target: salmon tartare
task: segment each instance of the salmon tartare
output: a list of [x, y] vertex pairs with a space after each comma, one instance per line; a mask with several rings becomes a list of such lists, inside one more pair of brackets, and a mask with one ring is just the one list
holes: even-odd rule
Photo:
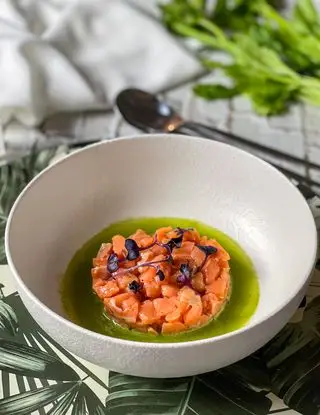
[[215, 240], [199, 234], [195, 228], [180, 228], [164, 227], [158, 229], [151, 235], [140, 229], [127, 238], [121, 235], [115, 235], [110, 243], [103, 243], [93, 261], [93, 267], [91, 271], [93, 290], [103, 303], [107, 314], [111, 318], [117, 323], [128, 328], [155, 334], [169, 334], [178, 333], [201, 327], [209, 322], [221, 312], [230, 295], [231, 287], [231, 282], [229, 261], [230, 257], [227, 251]]

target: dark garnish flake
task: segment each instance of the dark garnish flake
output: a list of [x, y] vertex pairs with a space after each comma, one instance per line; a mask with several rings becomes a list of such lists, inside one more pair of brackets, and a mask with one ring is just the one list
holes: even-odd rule
[[183, 238], [183, 235], [173, 238], [163, 246], [169, 247], [167, 248], [169, 249], [171, 253], [173, 249], [181, 247], [182, 242]]
[[179, 237], [180, 236], [183, 235], [185, 230], [179, 227], [177, 227], [176, 226], [175, 231]]
[[140, 257], [140, 253], [133, 250], [129, 250], [127, 255], [126, 258], [127, 260], [132, 261], [138, 259]]
[[128, 285], [129, 289], [135, 293], [139, 292], [141, 290], [142, 286], [140, 283], [134, 280], [135, 281], [133, 281]]
[[127, 259], [130, 261], [134, 260], [138, 258], [139, 258], [140, 254], [139, 248], [136, 242], [132, 239], [128, 238], [125, 242], [125, 247], [127, 250], [128, 251], [126, 259]]
[[119, 268], [119, 259], [115, 253], [112, 253], [109, 257], [107, 263], [107, 270], [111, 273], [116, 272]]
[[186, 278], [190, 279], [192, 276], [192, 270], [189, 265], [184, 263], [185, 264], [181, 264], [180, 269], [181, 274], [183, 274]]
[[139, 248], [137, 244], [133, 239], [127, 238], [125, 241], [125, 248], [128, 250], [135, 250], [139, 251]]
[[180, 236], [183, 235], [185, 232], [194, 230], [195, 229], [191, 227], [187, 228], [176, 227], [175, 230], [175, 231], [179, 237]]
[[183, 274], [180, 274], [177, 278], [177, 282], [181, 284], [185, 284], [189, 281], [188, 280]]
[[208, 256], [216, 253], [219, 250], [216, 247], [212, 246], [196, 245], [198, 249], [199, 249], [203, 252], [204, 252], [206, 256]]
[[177, 278], [177, 282], [184, 285], [191, 285], [191, 280], [193, 275], [193, 271], [189, 265], [190, 264], [181, 264], [179, 271], [180, 271], [180, 275]]
[[174, 261], [172, 255], [171, 254], [167, 256], [169, 257], [166, 258], [166, 260], [169, 264], [173, 264]]
[[164, 281], [165, 277], [165, 276], [162, 270], [160, 269], [158, 269], [156, 273], [156, 274], [158, 277], [160, 281]]
[[216, 253], [218, 250], [217, 248], [213, 246], [197, 245], [196, 245], [198, 249], [200, 249], [203, 253], [204, 251], [205, 257], [200, 267], [198, 267], [198, 271], [199, 271], [203, 268], [206, 263], [209, 256]]
[[185, 275], [181, 274], [177, 277], [177, 283], [184, 285], [191, 286], [191, 279], [186, 277]]

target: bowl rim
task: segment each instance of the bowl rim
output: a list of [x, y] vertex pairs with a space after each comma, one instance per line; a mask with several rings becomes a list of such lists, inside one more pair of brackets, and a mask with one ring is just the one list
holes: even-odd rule
[[[48, 314], [55, 320], [81, 335], [85, 334], [97, 340], [104, 342], [108, 342], [116, 346], [128, 346], [132, 347], [156, 349], [179, 348], [188, 348], [217, 342], [221, 340], [230, 339], [249, 330], [259, 326], [277, 314], [283, 309], [298, 295], [304, 284], [310, 280], [317, 259], [318, 243], [318, 234], [314, 217], [306, 200], [292, 182], [280, 171], [264, 160], [244, 150], [227, 143], [224, 143], [212, 140], [199, 136], [193, 136], [178, 134], [142, 134], [123, 136], [101, 141], [76, 150], [70, 153], [48, 166], [33, 178], [21, 192], [15, 201], [8, 216], [5, 232], [5, 250], [9, 267], [17, 284], [37, 306]], [[309, 215], [314, 225], [313, 235], [311, 235], [313, 246], [313, 250], [309, 265], [304, 276], [304, 283], [298, 286], [292, 295], [281, 302], [281, 304], [264, 317], [259, 319], [252, 325], [250, 325], [250, 320], [242, 327], [233, 331], [220, 335], [203, 339], [180, 342], [145, 342], [132, 340], [122, 339], [95, 332], [83, 327], [60, 315], [54, 311], [39, 299], [29, 288], [20, 276], [15, 266], [10, 250], [10, 236], [11, 224], [13, 220], [16, 209], [30, 188], [33, 187], [38, 180], [49, 171], [54, 169], [63, 163], [67, 163], [70, 158], [76, 157], [93, 148], [103, 146], [122, 141], [156, 140], [169, 138], [188, 141], [198, 141], [201, 145], [201, 141], [208, 140], [218, 147], [223, 147], [227, 148], [240, 156], [254, 159], [263, 166], [277, 175], [279, 179], [286, 181], [288, 186], [299, 196], [306, 208], [306, 215]]]

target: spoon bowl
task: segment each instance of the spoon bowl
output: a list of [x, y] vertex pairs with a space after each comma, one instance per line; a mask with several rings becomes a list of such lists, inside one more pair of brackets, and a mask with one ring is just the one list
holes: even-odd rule
[[175, 130], [183, 121], [181, 117], [166, 103], [160, 100], [154, 95], [138, 89], [131, 88], [123, 90], [117, 97], [116, 103], [124, 119], [130, 124], [145, 132], [170, 132]]

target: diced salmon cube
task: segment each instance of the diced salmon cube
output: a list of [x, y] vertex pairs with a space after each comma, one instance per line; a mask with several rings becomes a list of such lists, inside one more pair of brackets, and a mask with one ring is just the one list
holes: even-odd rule
[[156, 270], [154, 268], [150, 267], [148, 268], [144, 268], [145, 270], [140, 276], [140, 281], [144, 283], [150, 283], [154, 281], [155, 281], [156, 274]]
[[125, 246], [125, 238], [121, 235], [115, 235], [112, 239], [113, 250], [120, 258], [120, 256], [124, 256]]
[[139, 280], [136, 276], [130, 273], [126, 273], [117, 277], [117, 281], [118, 285], [121, 290], [126, 291], [128, 288], [128, 286], [131, 282], [136, 281], [138, 282]]
[[102, 299], [110, 297], [112, 297], [120, 292], [120, 290], [116, 281], [115, 280], [111, 280], [109, 281], [100, 281], [103, 283], [95, 284], [93, 287], [97, 295]]
[[110, 243], [102, 243], [98, 252], [97, 257], [98, 258], [106, 258], [112, 251], [112, 244]]
[[142, 323], [147, 325], [151, 325], [155, 323], [158, 319], [156, 313], [153, 303], [151, 300], [145, 300], [141, 305], [139, 313], [139, 317]]
[[197, 244], [199, 244], [200, 240], [200, 236], [198, 231], [195, 229], [185, 231], [183, 236], [183, 240], [186, 241], [191, 241]]
[[184, 324], [180, 322], [170, 322], [172, 323], [166, 322], [168, 323], [163, 323], [162, 328], [162, 334], [165, 334], [176, 333], [184, 331], [186, 328]]
[[110, 276], [110, 274], [107, 269], [107, 266], [105, 265], [101, 266], [98, 266], [92, 269], [91, 270], [91, 274], [93, 279], [99, 279], [97, 278], [106, 279]]
[[199, 247], [194, 246], [192, 250], [190, 255], [191, 255], [192, 260], [193, 260], [196, 267], [200, 267], [203, 263], [205, 259], [205, 253], [198, 248]]
[[220, 244], [215, 240], [213, 239], [209, 239], [206, 244], [208, 246], [213, 246], [217, 248], [218, 250], [217, 254], [215, 255], [220, 259], [222, 259], [228, 261], [230, 260], [230, 256], [227, 251], [223, 248], [221, 244]]
[[176, 286], [167, 284], [165, 284], [161, 286], [161, 292], [163, 297], [172, 297], [177, 296], [179, 290]]
[[169, 313], [165, 316], [165, 320], [168, 322], [181, 321], [182, 316], [181, 309], [177, 307], [175, 310], [170, 313]]
[[212, 316], [216, 315], [220, 310], [223, 304], [214, 294], [210, 293], [206, 294], [202, 297], [203, 310], [205, 314]]
[[144, 283], [145, 292], [147, 297], [150, 298], [158, 298], [161, 294], [161, 286], [155, 281], [151, 281], [153, 282], [148, 282]]
[[229, 279], [225, 277], [222, 276], [222, 273], [221, 276], [215, 280], [206, 287], [206, 291], [209, 293], [215, 294], [216, 297], [221, 300], [225, 299], [228, 293], [229, 283]]
[[196, 326], [199, 324], [199, 320], [202, 314], [203, 309], [202, 304], [201, 298], [199, 295], [196, 295], [192, 298], [192, 302], [189, 302], [190, 306], [183, 316], [183, 319], [186, 326], [191, 327]]
[[201, 293], [204, 292], [205, 292], [206, 288], [203, 274], [201, 273], [203, 272], [199, 272], [195, 274], [192, 279], [192, 286], [196, 291]]
[[218, 263], [215, 258], [209, 257], [204, 267], [203, 266], [203, 271], [205, 278], [205, 282], [206, 284], [210, 284], [216, 280], [219, 275], [220, 271], [220, 268]]
[[167, 314], [172, 313], [175, 309], [176, 307], [173, 301], [169, 301], [172, 299], [166, 298], [158, 298], [154, 300], [153, 301], [154, 306], [156, 313], [156, 315], [160, 318], [167, 315]]
[[149, 246], [153, 243], [154, 238], [146, 233], [146, 232], [140, 229], [138, 229], [130, 238], [134, 240], [140, 248], [145, 248]]
[[162, 242], [167, 242], [169, 239], [167, 235], [168, 233], [172, 231], [172, 227], [168, 226], [170, 227], [165, 227], [159, 228], [156, 232], [157, 241]]

